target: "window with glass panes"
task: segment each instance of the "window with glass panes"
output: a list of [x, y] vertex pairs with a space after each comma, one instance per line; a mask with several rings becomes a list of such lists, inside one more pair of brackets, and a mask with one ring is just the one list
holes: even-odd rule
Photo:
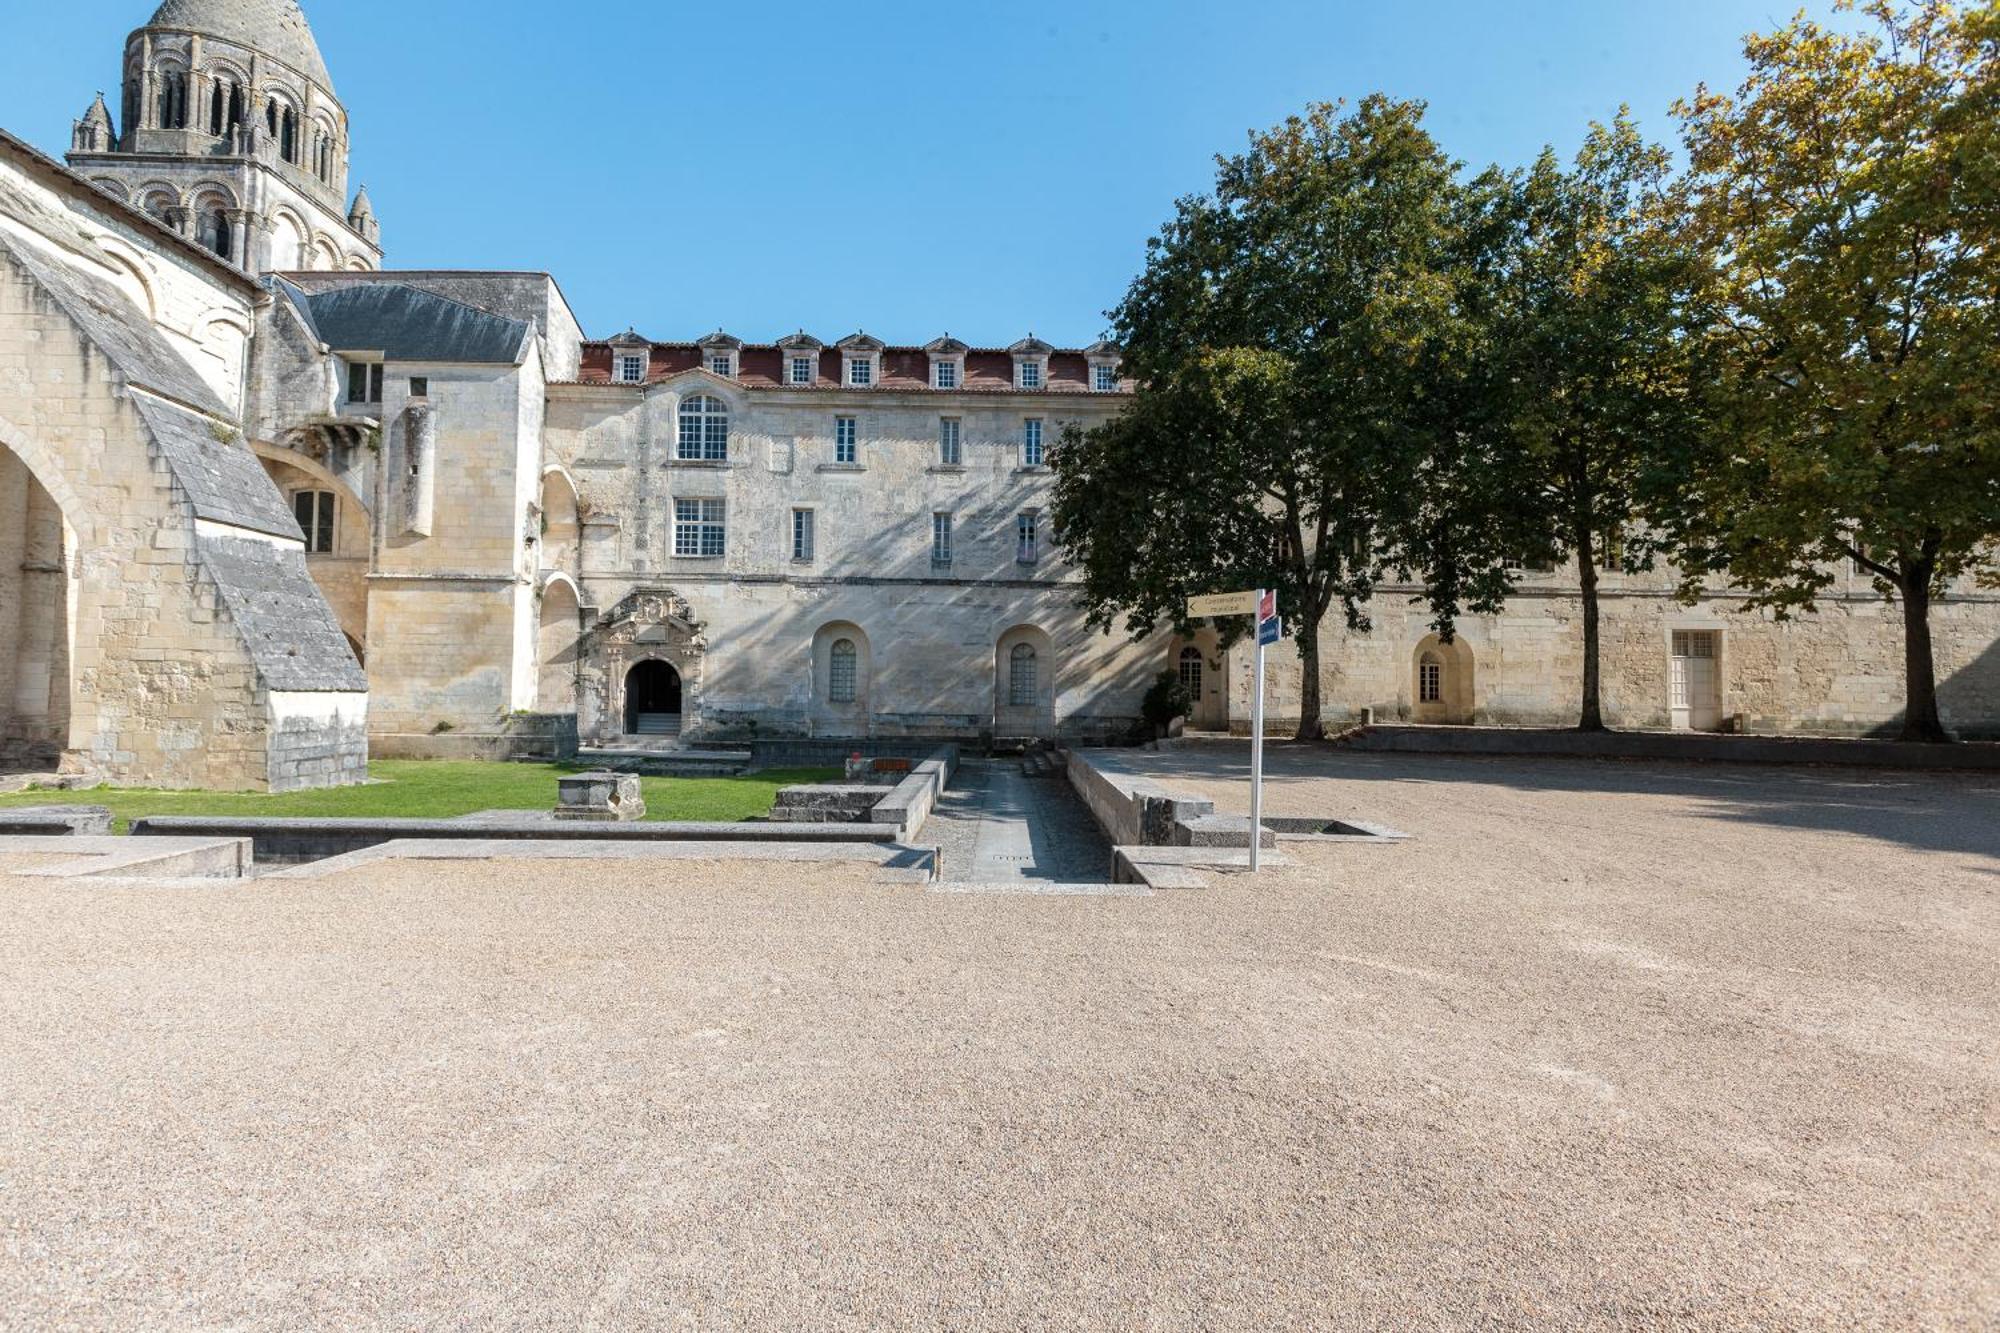
[[807, 356], [794, 356], [789, 359], [789, 383], [796, 385], [811, 385], [814, 381], [814, 358]]
[[676, 499], [675, 504], [674, 547], [675, 555], [685, 557], [715, 557], [725, 555], [726, 537], [726, 508], [723, 499]]
[[1029, 644], [1018, 644], [1011, 650], [1009, 668], [1009, 704], [1015, 707], [1032, 707], [1037, 702], [1038, 684], [1038, 660], [1036, 650]]
[[958, 418], [942, 418], [940, 422], [939, 440], [940, 444], [940, 464], [947, 466], [960, 466], [962, 462], [962, 424]]
[[1018, 367], [1018, 387], [1025, 389], [1041, 389], [1043, 380], [1042, 365], [1035, 361], [1022, 361]]
[[945, 565], [952, 563], [953, 553], [953, 522], [951, 514], [939, 512], [933, 515], [933, 537], [932, 560], [934, 564]]
[[1041, 467], [1044, 461], [1043, 422], [1039, 419], [1031, 419], [1024, 421], [1023, 440], [1023, 465], [1030, 467]]
[[305, 538], [307, 553], [328, 554], [333, 552], [337, 508], [336, 497], [332, 493], [320, 491], [301, 491], [294, 494], [295, 517]]
[[874, 363], [871, 357], [856, 357], [849, 364], [849, 384], [856, 386], [871, 386], [874, 382]]
[[935, 387], [942, 390], [952, 390], [957, 388], [959, 383], [958, 364], [952, 361], [939, 361], [934, 366]]
[[645, 368], [645, 357], [638, 355], [619, 355], [618, 360], [618, 381], [628, 383], [637, 383], [643, 381]]
[[855, 464], [858, 460], [858, 431], [857, 420], [852, 417], [837, 417], [836, 421], [835, 438], [835, 462], [841, 464]]
[[382, 401], [384, 370], [382, 363], [350, 363], [348, 367], [348, 402], [355, 404], [378, 404]]
[[1035, 564], [1039, 557], [1039, 511], [1028, 510], [1019, 514], [1017, 518], [1017, 562]]
[[728, 455], [729, 415], [726, 404], [711, 396], [697, 395], [683, 401], [679, 411], [678, 459], [689, 461], [725, 461]]
[[1097, 392], [1115, 392], [1119, 386], [1119, 373], [1117, 367], [1106, 365], [1099, 365], [1093, 368], [1093, 386]]
[[814, 511], [810, 509], [793, 509], [792, 514], [792, 560], [800, 562], [811, 562], [814, 558], [815, 548]]
[[833, 644], [830, 651], [828, 682], [828, 701], [835, 703], [854, 703], [857, 697], [858, 653], [855, 643], [848, 639], [840, 639]]
[[725, 352], [710, 355], [709, 362], [709, 368], [712, 373], [720, 377], [728, 378], [732, 376], [733, 365], [731, 356]]

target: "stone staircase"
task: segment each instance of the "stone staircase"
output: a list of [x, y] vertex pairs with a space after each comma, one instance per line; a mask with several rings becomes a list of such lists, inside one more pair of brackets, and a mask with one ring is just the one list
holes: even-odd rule
[[682, 718], [681, 714], [655, 713], [641, 713], [636, 717], [638, 735], [648, 737], [660, 737], [664, 738], [679, 737], [682, 725]]
[[1067, 751], [1059, 747], [1049, 747], [1040, 742], [1029, 749], [1020, 762], [1020, 770], [1026, 776], [1032, 778], [1060, 778], [1066, 773], [1068, 758]]

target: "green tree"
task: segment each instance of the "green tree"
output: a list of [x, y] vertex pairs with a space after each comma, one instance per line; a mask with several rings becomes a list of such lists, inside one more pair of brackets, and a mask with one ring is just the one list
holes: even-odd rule
[[1691, 166], [1683, 184], [1686, 233], [1713, 258], [1697, 331], [1716, 363], [1706, 441], [1682, 461], [1686, 502], [1663, 511], [1692, 595], [1706, 574], [1721, 571], [1779, 616], [1807, 608], [1849, 560], [1903, 605], [1906, 677], [1905, 740], [1946, 740], [1937, 703], [1929, 614], [1932, 599], [1954, 577], [1993, 570], [2000, 519], [2000, 467], [1995, 390], [2000, 373], [2000, 250], [1994, 246], [1996, 24], [1990, 4], [1965, 13], [1940, 0], [1905, 7], [1878, 0], [1863, 9], [1874, 23], [1851, 33], [1799, 18], [1775, 34], [1746, 39], [1751, 72], [1734, 98], [1703, 89], [1678, 107]]
[[1623, 109], [1610, 125], [1594, 125], [1571, 169], [1547, 150], [1528, 171], [1482, 181], [1481, 193], [1497, 220], [1499, 267], [1492, 296], [1498, 317], [1495, 431], [1491, 448], [1473, 455], [1493, 476], [1482, 492], [1501, 507], [1494, 523], [1516, 556], [1573, 560], [1580, 585], [1583, 635], [1580, 729], [1601, 730], [1600, 568], [1636, 573], [1652, 567], [1657, 549], [1650, 530], [1635, 525], [1663, 454], [1688, 439], [1693, 420], [1679, 302], [1691, 275], [1691, 252], [1663, 217], [1662, 200], [1673, 170], [1666, 150], [1647, 144]]
[[1456, 168], [1422, 128], [1422, 106], [1373, 95], [1350, 114], [1325, 104], [1251, 139], [1247, 153], [1220, 160], [1215, 193], [1182, 200], [1112, 320], [1129, 368], [1143, 386], [1125, 414], [1089, 434], [1068, 433], [1052, 460], [1057, 476], [1053, 509], [1066, 556], [1079, 570], [1091, 622], [1144, 635], [1163, 622], [1182, 624], [1188, 594], [1263, 586], [1277, 590], [1302, 660], [1301, 740], [1321, 735], [1320, 627], [1335, 603], [1358, 630], [1389, 551], [1423, 522], [1425, 464], [1456, 434], [1455, 371], [1476, 331], [1458, 301], [1467, 220]]

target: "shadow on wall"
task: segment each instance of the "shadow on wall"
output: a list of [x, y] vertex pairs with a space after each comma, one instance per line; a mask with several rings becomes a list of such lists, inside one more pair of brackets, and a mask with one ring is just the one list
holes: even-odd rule
[[2000, 740], [2000, 640], [1995, 640], [1967, 665], [1939, 682], [1939, 703], [1947, 726], [1963, 739]]
[[[1324, 745], [1266, 744], [1272, 808], [1283, 812], [1286, 785], [1332, 779], [1405, 784], [1410, 786], [1467, 784], [1516, 790], [1608, 796], [1648, 795], [1686, 798], [1695, 817], [1778, 827], [1846, 833], [1920, 850], [1985, 856], [1994, 862], [1993, 874], [2000, 877], [2000, 777], [1981, 773], [1913, 773], [1860, 769], [1682, 762], [1363, 753]], [[1145, 755], [1147, 773], [1171, 785], [1175, 776], [1245, 783], [1240, 813], [1247, 809], [1248, 743], [1205, 742], [1188, 749]], [[1607, 800], [1601, 808], [1604, 821], [1618, 819], [1618, 804]], [[1984, 813], [1968, 817], [1968, 804]]]

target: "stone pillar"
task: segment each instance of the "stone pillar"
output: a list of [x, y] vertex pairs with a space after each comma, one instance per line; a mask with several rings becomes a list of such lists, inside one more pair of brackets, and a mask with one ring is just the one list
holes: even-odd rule
[[432, 535], [434, 521], [437, 424], [434, 411], [427, 401], [413, 401], [405, 412], [402, 488], [403, 492], [403, 530], [405, 534], [426, 537]]
[[256, 248], [253, 230], [257, 215], [248, 209], [225, 210], [232, 229], [230, 260], [246, 270], [254, 272]]

